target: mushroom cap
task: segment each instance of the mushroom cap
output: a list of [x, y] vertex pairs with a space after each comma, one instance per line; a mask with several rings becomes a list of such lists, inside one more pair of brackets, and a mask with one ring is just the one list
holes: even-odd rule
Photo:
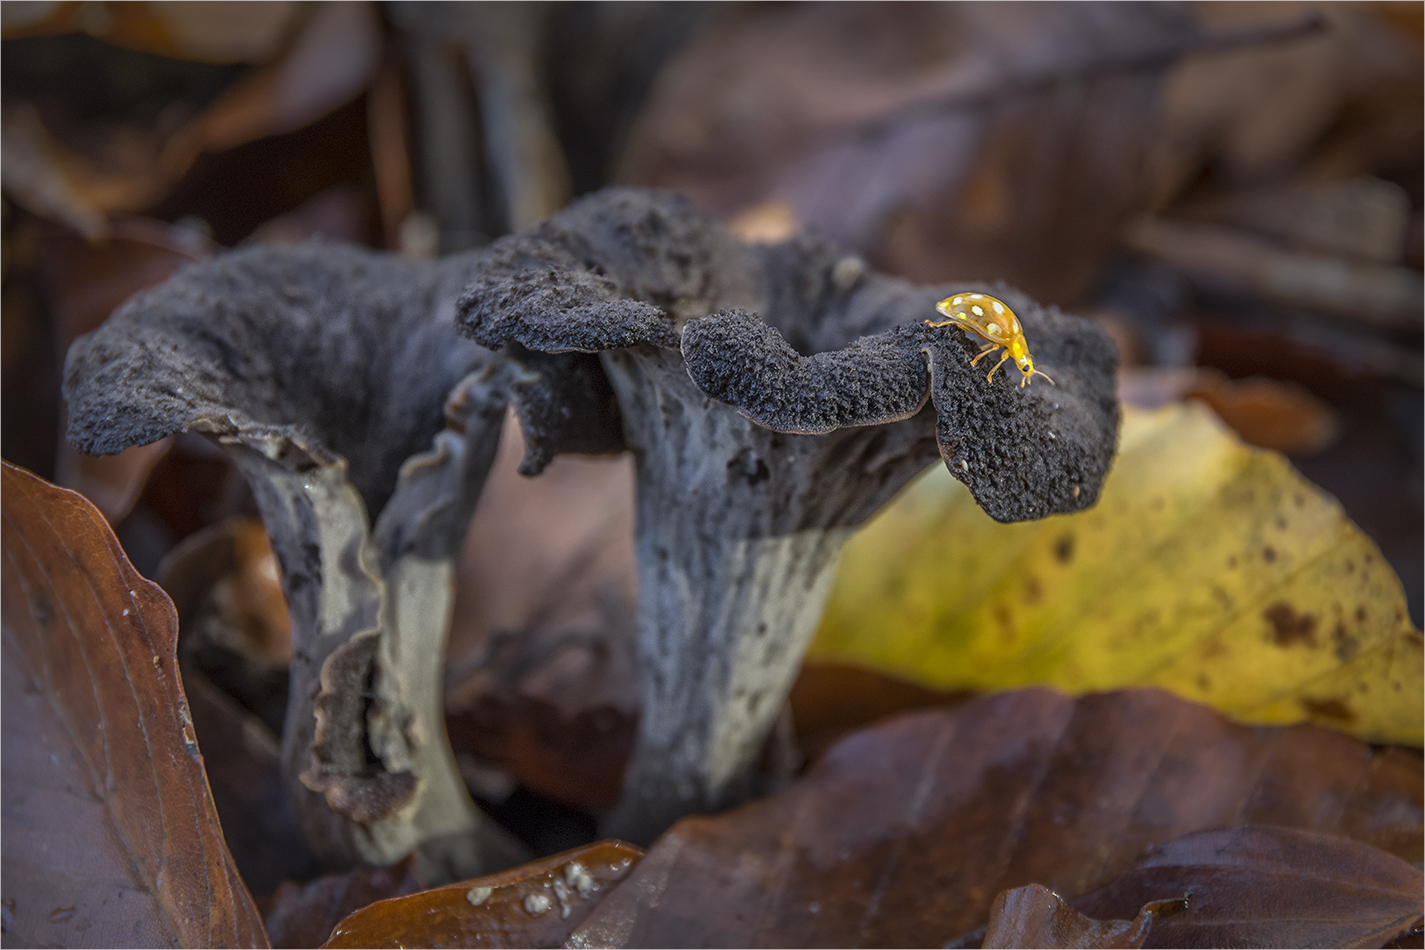
[[393, 490], [401, 463], [427, 448], [444, 425], [445, 395], [466, 375], [494, 358], [487, 350], [461, 337], [453, 327], [454, 300], [473, 272], [474, 254], [437, 262], [415, 261], [344, 245], [313, 242], [299, 247], [254, 246], [183, 268], [167, 282], [129, 299], [106, 323], [70, 346], [62, 388], [69, 405], [68, 440], [86, 454], [109, 454], [192, 428], [221, 436], [272, 436], [297, 455], [291, 464], [328, 464], [345, 457], [352, 480], [374, 514]]
[[[489, 265], [460, 299], [460, 329], [491, 348], [511, 343], [550, 352], [630, 348], [644, 343], [668, 349], [676, 337], [688, 373], [702, 394], [729, 405], [760, 426], [785, 433], [828, 434], [844, 428], [897, 423], [929, 425], [919, 410], [933, 405], [935, 435], [942, 457], [992, 517], [1009, 522], [1082, 509], [1095, 501], [1115, 450], [1119, 414], [1114, 382], [1118, 354], [1110, 338], [1091, 323], [1041, 306], [1008, 287], [984, 285], [923, 287], [872, 272], [860, 261], [805, 233], [777, 246], [745, 247], [683, 197], [664, 192], [611, 188], [585, 198], [530, 230], [506, 237], [493, 246]], [[929, 328], [937, 300], [958, 292], [987, 292], [1006, 301], [1019, 316], [1039, 366], [1058, 383], [1019, 388], [1006, 371], [987, 383], [984, 371], [968, 366], [979, 345], [956, 327]]]

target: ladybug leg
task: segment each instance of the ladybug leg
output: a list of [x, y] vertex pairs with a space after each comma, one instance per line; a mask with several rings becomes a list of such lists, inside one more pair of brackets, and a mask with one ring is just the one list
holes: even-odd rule
[[991, 381], [993, 376], [998, 369], [1008, 360], [1010, 355], [1007, 349], [1001, 358], [990, 371], [986, 378], [988, 383]]
[[[971, 360], [970, 365], [973, 367], [982, 359], [1001, 345], [993, 343], [989, 343], [981, 348], [978, 355]], [[1006, 350], [1006, 358], [1009, 353]]]

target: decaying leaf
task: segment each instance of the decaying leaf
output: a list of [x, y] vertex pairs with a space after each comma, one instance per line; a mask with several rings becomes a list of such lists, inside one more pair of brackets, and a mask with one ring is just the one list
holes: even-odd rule
[[1276, 946], [1283, 947], [1378, 947], [1411, 929], [1422, 917], [1422, 878], [1420, 869], [1394, 856], [1346, 838], [1279, 827], [1237, 827], [1189, 835], [1156, 849], [1109, 887], [1074, 902], [1076, 909], [1094, 916], [1118, 916], [1149, 895], [1190, 894], [1187, 910], [1155, 924], [1143, 946], [1156, 947]]
[[936, 690], [862, 666], [830, 662], [807, 661], [803, 663], [788, 699], [800, 751], [809, 758], [815, 758], [851, 731], [898, 712], [954, 704], [971, 698], [971, 693]]
[[[36, 104], [22, 100], [6, 106], [3, 121], [7, 143], [2, 175], [8, 195], [41, 217], [63, 222], [91, 238], [108, 233], [107, 215], [151, 208], [168, 195], [202, 153], [223, 151], [266, 136], [292, 132], [316, 120], [358, 95], [374, 75], [381, 51], [381, 26], [374, 7], [358, 1], [315, 5], [306, 12], [277, 4], [255, 16], [247, 7], [229, 6], [217, 20], [210, 12], [180, 7], [163, 15], [133, 17], [127, 4], [124, 15], [114, 18], [107, 5], [62, 5], [111, 20], [116, 36], [104, 24], [69, 24], [65, 15], [33, 26], [29, 35], [66, 32], [77, 25], [112, 42], [200, 60], [266, 60], [256, 68], [228, 78], [220, 95], [190, 119], [183, 108], [167, 114], [169, 125], [126, 118], [106, 125], [69, 116], [43, 116]], [[244, 28], [223, 27], [221, 19], [242, 19]], [[114, 71], [130, 79], [134, 68], [126, 63]]]
[[1024, 525], [996, 525], [941, 471], [931, 471], [849, 545], [812, 656], [866, 664], [942, 688], [994, 689], [1041, 682], [1074, 693], [1138, 684], [1159, 686], [1213, 706], [1243, 721], [1259, 723], [1319, 722], [1375, 741], [1422, 742], [1422, 637], [1410, 624], [1400, 583], [1373, 543], [1347, 519], [1336, 502], [1295, 473], [1282, 457], [1243, 447], [1204, 409], [1190, 404], [1153, 413], [1126, 412], [1119, 455], [1096, 509]]
[[1122, 370], [1119, 377], [1119, 396], [1124, 402], [1150, 410], [1187, 398], [1203, 401], [1247, 444], [1295, 456], [1314, 455], [1332, 446], [1342, 434], [1341, 416], [1332, 406], [1295, 382], [1256, 375], [1243, 379], [1230, 379], [1225, 373], [1210, 367], [1141, 367]]
[[249, 4], [230, 2], [179, 2], [165, 3], [103, 4], [97, 7], [72, 2], [21, 4], [14, 13], [7, 9], [3, 27], [3, 39], [83, 32], [110, 43], [159, 55], [217, 63], [262, 62], [278, 52], [302, 14], [301, 5], [290, 0], [280, 0], [255, 7]]
[[611, 886], [623, 880], [642, 857], [642, 851], [621, 841], [608, 840], [567, 851], [497, 874], [375, 903], [349, 916], [336, 927], [325, 947], [510, 947], [559, 946], [589, 914]]
[[[985, 925], [994, 896], [1008, 888], [1037, 882], [1071, 899], [1104, 886], [1135, 864], [1149, 849], [1194, 832], [1258, 822], [1346, 836], [1388, 848], [1407, 861], [1419, 860], [1421, 835], [1421, 766], [1412, 754], [1399, 759], [1344, 734], [1312, 726], [1250, 727], [1233, 724], [1211, 710], [1159, 690], [1135, 690], [1071, 699], [1046, 689], [985, 696], [953, 708], [904, 715], [858, 733], [833, 747], [804, 778], [773, 796], [720, 816], [685, 818], [658, 840], [627, 880], [605, 898], [569, 941], [580, 946], [940, 946]], [[1181, 896], [1170, 891], [1144, 896], [1104, 917], [1131, 918], [1146, 900]]]
[[297, 817], [280, 772], [280, 743], [264, 724], [196, 670], [189, 669], [180, 662], [195, 734], [205, 750], [205, 770], [226, 842], [241, 875], [260, 906], [287, 879], [307, 879], [320, 870], [302, 838]]
[[1185, 899], [1154, 901], [1144, 905], [1133, 919], [1096, 920], [1078, 912], [1052, 891], [1036, 883], [1000, 892], [990, 910], [990, 918], [981, 947], [987, 948], [1035, 947], [1048, 948], [1098, 948], [1102, 950], [1142, 947], [1156, 917], [1182, 911], [1188, 903]]
[[268, 933], [274, 947], [302, 948], [318, 946], [330, 937], [335, 926], [347, 916], [377, 901], [414, 893], [421, 888], [413, 856], [387, 867], [361, 865], [346, 872], [323, 875], [306, 883], [284, 882], [272, 896], [271, 907], [266, 917]]
[[6, 463], [3, 468], [4, 829], [3, 866], [4, 929], [6, 943], [54, 946], [266, 946], [260, 918], [227, 850], [209, 790], [176, 663], [176, 617], [167, 596], [132, 569], [102, 515], [87, 501]]
[[[630, 136], [620, 171], [622, 181], [678, 189], [717, 213], [731, 215], [780, 202], [794, 217], [884, 270], [924, 282], [999, 277], [1042, 299], [1063, 301], [1083, 289], [1125, 215], [1145, 197], [1156, 106], [1169, 57], [1141, 62], [1195, 33], [1190, 13], [1161, 5], [1054, 5], [1028, 10], [1005, 5], [913, 4], [896, 8], [852, 3], [732, 8], [701, 32], [663, 68]], [[1114, 71], [1113, 64], [1135, 58], [1140, 69]]]
[[633, 544], [634, 475], [631, 457], [557, 456], [537, 479], [516, 473], [527, 447], [518, 425], [506, 424], [502, 430], [499, 450], [475, 511], [458, 568], [446, 670], [446, 728], [455, 751], [502, 770], [532, 792], [592, 813], [607, 811], [617, 802], [637, 720], [639, 692], [634, 652], [636, 584]]

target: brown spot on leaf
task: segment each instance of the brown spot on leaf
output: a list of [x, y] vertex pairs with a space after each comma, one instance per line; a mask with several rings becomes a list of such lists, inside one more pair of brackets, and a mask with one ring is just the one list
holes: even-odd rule
[[1368, 613], [1364, 605], [1359, 605], [1356, 609], [1355, 614], [1355, 618], [1358, 623], [1364, 624], [1367, 621]]
[[1354, 711], [1341, 699], [1336, 698], [1322, 699], [1316, 699], [1305, 697], [1300, 700], [1303, 709], [1311, 716], [1331, 719], [1346, 723], [1354, 722], [1356, 718]]
[[1037, 576], [1031, 575], [1026, 579], [1024, 597], [1025, 602], [1032, 605], [1037, 604], [1043, 599], [1043, 591], [1041, 582]]
[[1063, 564], [1067, 564], [1071, 562], [1074, 556], [1075, 544], [1075, 536], [1071, 533], [1067, 533], [1059, 538], [1056, 543], [1054, 549], [1054, 554], [1057, 560]]
[[1332, 633], [1333, 645], [1333, 651], [1337, 659], [1344, 663], [1352, 659], [1359, 650], [1359, 642], [1356, 638], [1351, 636], [1343, 624], [1337, 623]]
[[1015, 635], [1015, 627], [1012, 614], [1007, 605], [1001, 603], [994, 606], [993, 615], [1000, 628], [1002, 640], [1009, 642], [1013, 640]]
[[1274, 548], [1270, 546], [1266, 546], [1263, 550], [1263, 559], [1268, 563], [1272, 563], [1276, 561], [1277, 553]]
[[1300, 643], [1313, 648], [1316, 644], [1315, 631], [1318, 622], [1316, 615], [1307, 613], [1298, 614], [1291, 605], [1284, 602], [1277, 602], [1265, 610], [1263, 616], [1273, 627], [1273, 641], [1276, 645], [1284, 648]]

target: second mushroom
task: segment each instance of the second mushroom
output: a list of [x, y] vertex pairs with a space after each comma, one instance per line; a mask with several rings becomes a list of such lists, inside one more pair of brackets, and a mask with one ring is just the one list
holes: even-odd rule
[[[778, 245], [744, 246], [683, 197], [659, 192], [615, 188], [585, 198], [547, 221], [496, 243], [458, 304], [462, 332], [518, 362], [545, 353], [597, 353], [618, 408], [578, 405], [594, 390], [586, 384], [553, 396], [549, 420], [574, 411], [612, 426], [622, 418], [622, 438], [637, 460], [636, 552], [639, 574], [638, 653], [643, 691], [640, 724], [621, 803], [605, 827], [610, 834], [645, 844], [683, 815], [728, 807], [748, 797], [767, 774], [758, 764], [822, 611], [844, 540], [915, 476], [939, 457], [993, 518], [1010, 522], [1078, 510], [1094, 504], [1114, 453], [1118, 421], [1115, 347], [1093, 324], [1040, 306], [1012, 289], [985, 285], [922, 287], [871, 272], [862, 262], [806, 235]], [[989, 382], [968, 363], [978, 346], [954, 327], [929, 328], [936, 300], [956, 292], [991, 292], [1016, 310], [1030, 339], [1036, 361], [1058, 383], [1019, 389], [1006, 373]], [[524, 417], [527, 438], [557, 450], [561, 439], [542, 433], [539, 420]]]

